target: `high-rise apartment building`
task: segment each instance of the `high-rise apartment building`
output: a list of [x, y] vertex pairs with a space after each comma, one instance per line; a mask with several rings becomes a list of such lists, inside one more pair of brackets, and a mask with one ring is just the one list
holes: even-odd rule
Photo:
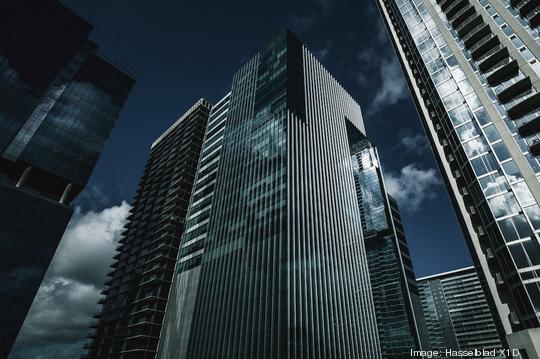
[[482, 283], [490, 294], [486, 297], [497, 310], [496, 320], [506, 334], [506, 343], [511, 348], [521, 350], [521, 357], [540, 358], [540, 246], [539, 242], [540, 220], [540, 167], [537, 156], [540, 144], [537, 140], [540, 104], [540, 41], [536, 27], [537, 9], [534, 1], [476, 0], [377, 0], [407, 78], [425, 129], [460, 221]]
[[15, 339], [73, 212], [71, 202], [84, 188], [134, 82], [133, 77], [96, 54], [97, 45], [88, 39], [92, 26], [58, 2], [51, 0], [21, 0], [17, 1], [5, 1], [0, 4], [0, 323], [0, 357], [7, 356]]
[[231, 93], [213, 108], [186, 223], [186, 227], [158, 351], [158, 358], [381, 358], [376, 321], [351, 158], [354, 145], [363, 137], [364, 128], [360, 107], [294, 35], [286, 31], [253, 57], [234, 75]]
[[[428, 328], [430, 349], [445, 353], [448, 348], [455, 351], [473, 351], [477, 349], [484, 349], [491, 353], [495, 348], [496, 358], [505, 358], [499, 353], [502, 348], [501, 335], [494, 321], [493, 315], [474, 267], [460, 269], [417, 279], [425, 318]], [[449, 358], [461, 358], [461, 356], [444, 355]]]
[[173, 275], [176, 265], [180, 242], [185, 226], [185, 221], [207, 123], [212, 105], [202, 98], [196, 103], [152, 144], [149, 157], [125, 227], [106, 285], [106, 289], [102, 292], [105, 296], [101, 299], [102, 309], [96, 316], [98, 319], [89, 335], [91, 342], [86, 345], [86, 358], [154, 358], [156, 351]]
[[358, 142], [358, 146], [354, 148], [352, 157], [357, 195], [361, 216], [363, 234], [366, 250], [380, 341], [383, 358], [410, 358], [410, 350], [427, 349], [420, 343], [422, 337], [426, 338], [427, 334], [411, 259], [397, 203], [386, 191], [377, 149], [365, 138]]

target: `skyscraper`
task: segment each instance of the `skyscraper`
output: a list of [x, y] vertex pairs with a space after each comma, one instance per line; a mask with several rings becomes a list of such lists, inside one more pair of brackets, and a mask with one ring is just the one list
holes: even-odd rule
[[540, 358], [540, 246], [538, 236], [540, 228], [540, 192], [537, 132], [539, 120], [540, 98], [538, 93], [540, 49], [538, 31], [530, 26], [522, 16], [530, 16], [531, 24], [536, 26], [537, 11], [533, 1], [478, 0], [377, 0], [378, 4], [401, 62], [427, 134], [467, 240], [476, 267], [489, 295], [488, 299], [498, 312], [496, 320], [506, 334], [507, 344], [512, 348], [521, 349], [522, 357]]
[[[498, 329], [494, 322], [493, 315], [474, 267], [469, 267], [461, 269], [420, 278], [418, 282], [424, 314], [429, 330], [429, 343], [432, 350], [438, 350], [444, 353], [447, 349], [467, 351], [477, 349], [496, 350], [497, 357], [504, 358], [499, 352], [502, 346]], [[458, 356], [446, 356], [450, 357], [460, 357]]]
[[58, 2], [51, 0], [3, 1], [0, 5], [0, 323], [0, 357], [5, 357], [9, 352], [65, 229], [73, 213], [70, 203], [84, 188], [134, 82], [133, 77], [96, 54], [97, 45], [88, 39], [92, 26]]
[[203, 148], [203, 154], [187, 219], [187, 223], [158, 351], [158, 358], [345, 358], [381, 358], [359, 208], [355, 190], [351, 149], [365, 132], [360, 107], [294, 35], [287, 31], [276, 38], [242, 67], [234, 76], [230, 97], [214, 108]]
[[420, 299], [406, 239], [397, 203], [386, 191], [379, 158], [376, 148], [365, 137], [359, 141], [353, 150], [352, 162], [358, 200], [361, 215], [363, 235], [366, 249], [380, 341], [383, 358], [410, 358], [410, 350], [427, 349], [420, 343], [427, 335]]
[[91, 342], [84, 347], [87, 349], [86, 358], [153, 358], [155, 354], [163, 320], [164, 313], [171, 286], [171, 282], [177, 259], [181, 237], [185, 227], [185, 220], [209, 115], [212, 105], [202, 98], [196, 103], [152, 144], [149, 157], [119, 246], [109, 273], [110, 278], [106, 283], [107, 288], [102, 292], [105, 296], [100, 300], [103, 309], [95, 316], [98, 320], [89, 335]]

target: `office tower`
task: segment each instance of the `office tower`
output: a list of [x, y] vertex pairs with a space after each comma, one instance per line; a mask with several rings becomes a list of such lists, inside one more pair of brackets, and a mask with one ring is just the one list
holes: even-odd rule
[[92, 26], [56, 1], [48, 0], [3, 1], [0, 7], [0, 320], [0, 358], [8, 354], [73, 212], [71, 202], [84, 188], [134, 82], [132, 77], [97, 54], [97, 45], [88, 39]]
[[473, 351], [477, 349], [496, 350], [497, 357], [504, 358], [504, 356], [499, 355], [499, 351], [502, 347], [500, 336], [494, 321], [493, 315], [474, 267], [470, 267], [443, 273], [421, 278], [417, 281], [420, 292], [424, 314], [429, 330], [429, 339], [432, 350], [437, 350], [443, 353], [448, 349], [466, 351]]
[[410, 358], [410, 349], [419, 350], [421, 338], [427, 336], [418, 290], [397, 202], [386, 191], [377, 150], [367, 139], [362, 139], [353, 150], [352, 162], [361, 217], [363, 234], [367, 256], [380, 341], [383, 358]]
[[158, 351], [158, 358], [344, 358], [381, 358], [365, 251], [362, 239], [360, 214], [356, 198], [350, 148], [364, 131], [360, 108], [294, 35], [286, 30], [245, 64], [234, 76], [231, 93], [223, 109], [224, 128], [218, 124], [218, 115], [211, 115], [217, 135], [207, 134], [202, 158], [209, 163], [199, 168], [181, 252]]
[[424, 126], [462, 227], [481, 281], [490, 294], [487, 298], [497, 310], [496, 320], [507, 335], [506, 340], [509, 347], [522, 350], [523, 357], [540, 358], [540, 245], [538, 241], [540, 226], [540, 190], [537, 133], [540, 120], [537, 116], [540, 108], [539, 73], [540, 47], [537, 30], [529, 26], [520, 15], [527, 16], [533, 2], [523, 0], [514, 6], [516, 1], [494, 0], [378, 0], [378, 4], [400, 59]]
[[185, 220], [209, 114], [213, 105], [201, 98], [152, 144], [149, 157], [134, 200], [122, 238], [109, 273], [104, 296], [100, 301], [102, 308], [89, 336], [92, 340], [86, 347], [86, 358], [154, 358], [163, 322], [163, 317], [171, 286], [171, 282], [177, 259], [181, 237], [185, 227]]

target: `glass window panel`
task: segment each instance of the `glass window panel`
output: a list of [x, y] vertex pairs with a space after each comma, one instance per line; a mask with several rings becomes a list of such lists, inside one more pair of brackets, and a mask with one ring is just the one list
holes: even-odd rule
[[524, 215], [521, 214], [511, 218], [513, 219], [515, 227], [518, 233], [519, 238], [525, 238], [533, 236], [533, 233], [528, 222], [527, 221]]
[[488, 148], [484, 141], [481, 137], [478, 137], [474, 139], [467, 142], [463, 144], [463, 147], [468, 157], [471, 158], [486, 152]]
[[483, 126], [489, 123], [491, 123], [491, 120], [485, 109], [482, 108], [475, 112], [474, 113], [474, 114], [481, 126]]
[[494, 195], [508, 190], [508, 185], [506, 179], [499, 173], [491, 174], [480, 179], [479, 180], [480, 185], [483, 190], [485, 195], [488, 196]]
[[[526, 287], [528, 292], [535, 309], [538, 312], [540, 312], [540, 284], [538, 283], [530, 283], [526, 285]], [[522, 357], [524, 357], [523, 354]]]
[[511, 184], [523, 178], [514, 160], [505, 163], [501, 165]]
[[510, 218], [499, 221], [498, 223], [504, 238], [505, 242], [510, 242], [519, 239], [518, 235], [511, 218]]
[[524, 205], [531, 204], [535, 202], [535, 200], [527, 184], [523, 181], [524, 182], [517, 183], [513, 185], [512, 184], [513, 190], [517, 198], [523, 206]]
[[529, 241], [523, 242], [523, 245], [528, 256], [533, 266], [534, 265], [540, 265], [540, 246], [536, 238], [533, 238], [533, 239]]
[[437, 89], [441, 97], [444, 97], [458, 90], [457, 83], [453, 80], [451, 79], [437, 86]]
[[488, 202], [493, 213], [496, 218], [498, 218], [509, 215], [517, 213], [520, 211], [520, 208], [517, 201], [512, 193], [506, 193], [490, 199], [489, 198]]
[[445, 97], [442, 100], [444, 104], [447, 109], [450, 109], [459, 105], [463, 104], [464, 100], [463, 97], [460, 92], [457, 91]]
[[481, 102], [476, 94], [477, 93], [472, 93], [466, 96], [466, 97], [471, 109], [473, 112], [481, 108], [482, 108]]
[[494, 126], [495, 125], [491, 125], [484, 127], [483, 130], [487, 139], [489, 143], [491, 143], [495, 142], [500, 139], [499, 135], [497, 131]]
[[510, 251], [515, 263], [518, 268], [524, 268], [529, 266], [529, 264], [526, 256], [522, 246], [518, 243], [519, 244], [510, 245], [509, 247]]
[[478, 136], [478, 132], [476, 127], [473, 122], [469, 122], [455, 129], [459, 137], [462, 142], [465, 142], [474, 138]]
[[464, 79], [458, 84], [463, 94], [467, 94], [472, 91], [473, 91], [473, 89], [470, 83], [467, 79]]
[[499, 161], [503, 161], [509, 158], [510, 158], [510, 154], [506, 146], [503, 142], [500, 142], [493, 145], [493, 149]]
[[451, 120], [455, 127], [463, 123], [468, 121], [472, 118], [472, 114], [471, 113], [466, 105], [462, 105], [448, 112]]
[[529, 220], [534, 228], [536, 230], [540, 229], [540, 208], [537, 204], [533, 206], [529, 207], [524, 210], [527, 215], [529, 219]]

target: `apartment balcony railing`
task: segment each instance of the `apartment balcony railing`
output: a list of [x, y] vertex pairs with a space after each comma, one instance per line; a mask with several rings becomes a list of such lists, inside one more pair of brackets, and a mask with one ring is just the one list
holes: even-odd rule
[[540, 134], [537, 134], [534, 136], [526, 139], [527, 143], [529, 146], [529, 150], [533, 156], [537, 156], [540, 155]]
[[527, 121], [525, 117], [520, 118], [520, 119], [515, 121], [518, 131], [518, 132], [522, 137], [526, 137], [534, 135], [540, 133], [540, 111], [534, 111]]
[[469, 50], [473, 59], [477, 59], [497, 45], [500, 44], [499, 40], [497, 36], [491, 33], [490, 33], [473, 45]]
[[505, 105], [509, 118], [515, 119], [536, 109], [540, 108], [540, 93], [531, 91], [532, 90], [525, 92], [525, 94], [513, 100]]
[[468, 4], [470, 5], [468, 1], [469, 0], [459, 0], [455, 2], [454, 2], [444, 10], [444, 12], [449, 19], [453, 18], [456, 14], [458, 14], [463, 7]]
[[489, 26], [483, 22], [481, 23], [475, 27], [463, 37], [463, 41], [466, 47], [469, 48], [477, 42], [487, 35], [491, 33], [491, 30]]
[[448, 19], [449, 18], [453, 28], [455, 29], [464, 21], [471, 15], [476, 12], [474, 6], [470, 5], [472, 4], [467, 4], [466, 6], [459, 11], [451, 18], [447, 15]]
[[496, 46], [488, 51], [483, 55], [477, 61], [479, 68], [482, 72], [485, 72], [491, 68], [495, 64], [500, 61], [509, 56], [508, 49], [502, 45], [498, 44], [500, 45]]
[[475, 14], [472, 14], [464, 20], [464, 22], [457, 27], [456, 30], [461, 39], [477, 25], [482, 22], [483, 22], [483, 17], [479, 14], [473, 13]]
[[519, 3], [516, 7], [520, 13], [521, 16], [525, 16], [531, 12], [536, 6], [540, 4], [540, 0], [524, 0]]
[[493, 88], [494, 92], [498, 95], [499, 95], [505, 90], [510, 87], [514, 84], [525, 78], [525, 75], [520, 71], [518, 71], [518, 74], [514, 77], [501, 83]]
[[527, 19], [529, 22], [530, 26], [534, 28], [540, 25], [540, 6], [537, 6], [536, 8], [527, 15]]
[[[513, 98], [520, 96], [532, 88], [531, 81], [529, 77], [525, 77], [521, 74], [522, 75], [515, 78], [521, 78], [520, 80], [511, 82], [510, 84], [507, 80], [507, 87], [500, 91], [498, 98], [501, 103], [505, 104], [509, 102]], [[514, 78], [510, 80], [514, 80]]]
[[517, 61], [508, 57], [493, 66], [485, 75], [486, 78], [489, 84], [492, 86], [496, 85], [503, 81], [507, 78], [515, 71], [516, 75], [519, 69], [518, 66]]

